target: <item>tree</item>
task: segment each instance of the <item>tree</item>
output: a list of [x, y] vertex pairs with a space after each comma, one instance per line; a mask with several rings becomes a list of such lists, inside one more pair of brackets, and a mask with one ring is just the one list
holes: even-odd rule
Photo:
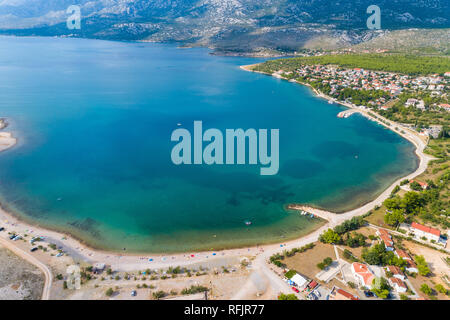
[[337, 244], [341, 242], [341, 237], [336, 232], [331, 229], [329, 229], [319, 236], [319, 240], [324, 243], [332, 243]]
[[393, 209], [391, 212], [387, 212], [384, 217], [384, 222], [389, 225], [396, 226], [401, 223], [405, 221], [405, 218], [401, 210], [397, 209]]
[[298, 300], [298, 297], [294, 294], [285, 294], [282, 293], [278, 296], [278, 300]]
[[416, 210], [424, 205], [424, 200], [419, 193], [411, 191], [405, 194], [402, 200], [402, 204], [401, 205], [404, 209], [407, 214], [412, 213], [414, 213]]
[[422, 191], [422, 187], [418, 182], [414, 181], [410, 184], [410, 188], [413, 190], [418, 191]]
[[328, 257], [324, 258], [322, 262], [318, 263], [317, 266], [320, 270], [322, 270], [331, 265], [333, 261], [331, 257]]
[[353, 232], [355, 233], [351, 234], [348, 234], [346, 239], [345, 241], [346, 245], [353, 248], [356, 247], [363, 246], [366, 244], [365, 241], [365, 236], [360, 233]]
[[439, 292], [443, 294], [448, 294], [448, 292], [446, 288], [441, 284], [437, 284], [436, 286], [435, 284], [435, 289]]
[[362, 252], [362, 257], [368, 264], [373, 265], [381, 265], [383, 262], [383, 256], [385, 252], [386, 252], [384, 243], [374, 245], [371, 249], [364, 248]]
[[430, 274], [430, 270], [428, 266], [426, 265], [418, 265], [418, 270], [420, 275], [424, 276], [428, 276]]
[[418, 270], [420, 275], [424, 276], [428, 276], [431, 272], [423, 256], [418, 255], [414, 257], [414, 259], [417, 265]]
[[373, 287], [372, 292], [373, 292], [379, 297], [383, 299], [386, 299], [389, 295], [390, 291], [390, 287], [388, 282], [385, 278], [381, 277], [379, 278], [375, 278], [373, 281]]
[[392, 191], [391, 194], [396, 194], [399, 190], [400, 192], [400, 186], [396, 185]]
[[152, 292], [154, 293], [152, 294], [155, 299], [158, 300], [166, 296], [166, 293], [164, 291], [160, 290], [156, 292]]
[[384, 201], [383, 203], [388, 210], [400, 209], [401, 207], [401, 202], [402, 202], [400, 197], [396, 196], [389, 198]]
[[335, 227], [333, 231], [340, 235], [341, 235], [349, 231], [356, 230], [362, 226], [365, 222], [363, 218], [364, 217], [354, 217], [350, 219], [345, 221], [341, 224]]
[[424, 283], [424, 284], [421, 285], [420, 290], [421, 291], [426, 294], [429, 295], [433, 294], [432, 293], [432, 290], [428, 285]]
[[105, 294], [109, 297], [113, 295], [114, 291], [112, 288], [108, 288]]

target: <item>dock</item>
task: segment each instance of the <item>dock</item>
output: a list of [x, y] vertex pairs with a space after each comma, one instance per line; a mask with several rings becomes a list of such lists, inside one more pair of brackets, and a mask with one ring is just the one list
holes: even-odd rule
[[337, 115], [338, 118], [347, 118], [356, 112], [358, 111], [355, 110], [344, 110], [346, 111], [339, 112]]

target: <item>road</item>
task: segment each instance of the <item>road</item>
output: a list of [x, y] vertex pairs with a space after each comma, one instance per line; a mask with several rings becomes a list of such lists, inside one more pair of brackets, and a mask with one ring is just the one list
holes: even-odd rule
[[42, 296], [42, 300], [50, 300], [50, 293], [51, 287], [53, 280], [53, 276], [51, 270], [44, 264], [32, 255], [18, 247], [13, 243], [1, 237], [0, 238], [0, 244], [18, 256], [25, 260], [34, 265], [42, 271], [45, 277], [44, 286]]

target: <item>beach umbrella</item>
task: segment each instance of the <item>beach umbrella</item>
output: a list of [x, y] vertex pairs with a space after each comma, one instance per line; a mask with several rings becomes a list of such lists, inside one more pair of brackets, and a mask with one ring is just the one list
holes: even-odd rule
[[211, 254], [214, 256], [217, 254], [215, 253]]

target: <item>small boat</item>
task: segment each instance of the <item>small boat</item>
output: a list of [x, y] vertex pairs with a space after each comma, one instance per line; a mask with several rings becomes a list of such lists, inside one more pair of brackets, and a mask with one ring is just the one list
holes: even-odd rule
[[328, 100], [329, 105], [330, 104], [334, 104], [334, 103], [332, 100]]
[[252, 224], [252, 222], [250, 221], [245, 221], [245, 224], [248, 226]]

